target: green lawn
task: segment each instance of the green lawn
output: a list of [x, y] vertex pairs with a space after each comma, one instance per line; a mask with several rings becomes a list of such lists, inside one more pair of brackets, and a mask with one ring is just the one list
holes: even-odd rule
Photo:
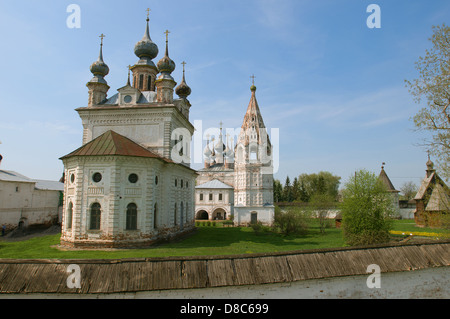
[[444, 229], [433, 228], [425, 227], [420, 227], [416, 226], [415, 222], [416, 221], [407, 219], [402, 219], [404, 220], [395, 220], [393, 226], [392, 230], [396, 231], [415, 232], [436, 233], [448, 233], [449, 231], [450, 230]]
[[344, 246], [340, 229], [328, 228], [325, 235], [321, 235], [316, 227], [311, 227], [308, 235], [300, 237], [288, 237], [271, 233], [256, 234], [251, 228], [243, 227], [236, 227], [224, 228], [218, 227], [198, 227], [196, 233], [181, 241], [159, 245], [155, 247], [143, 249], [129, 249], [109, 251], [63, 251], [50, 247], [58, 244], [60, 235], [54, 235], [38, 237], [24, 241], [10, 242], [0, 241], [0, 258], [38, 258], [61, 259], [93, 258], [108, 259], [142, 257], [156, 257], [179, 256], [212, 255], [245, 254], [252, 253], [271, 252]]
[[[0, 258], [37, 259], [108, 259], [150, 257], [187, 256], [216, 255], [243, 254], [311, 249], [345, 247], [342, 235], [342, 231], [333, 227], [327, 228], [324, 234], [320, 234], [316, 219], [310, 222], [308, 235], [297, 237], [287, 237], [272, 233], [265, 233], [257, 234], [251, 228], [241, 227], [222, 228], [220, 223], [215, 227], [197, 227], [197, 231], [187, 238], [181, 241], [163, 244], [145, 249], [127, 249], [108, 251], [64, 251], [51, 247], [59, 244], [60, 235], [44, 236], [22, 241], [12, 242], [0, 241]], [[432, 232], [448, 232], [448, 230], [421, 228], [415, 226], [414, 221], [408, 220], [395, 220], [393, 230], [409, 232], [415, 231]], [[330, 221], [331, 227], [334, 222]]]

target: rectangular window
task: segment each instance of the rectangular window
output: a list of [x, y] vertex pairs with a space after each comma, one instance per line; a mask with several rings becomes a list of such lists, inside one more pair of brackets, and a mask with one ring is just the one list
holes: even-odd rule
[[203, 201], [203, 194], [200, 194], [200, 201]]
[[209, 194], [209, 201], [212, 201], [213, 199], [213, 194]]
[[220, 193], [219, 196], [219, 200], [222, 201], [222, 193]]

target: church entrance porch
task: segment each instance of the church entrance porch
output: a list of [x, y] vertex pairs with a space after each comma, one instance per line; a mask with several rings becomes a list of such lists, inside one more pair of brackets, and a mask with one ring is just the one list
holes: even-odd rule
[[212, 219], [215, 220], [225, 220], [227, 218], [227, 214], [225, 210], [221, 208], [217, 208], [212, 214]]

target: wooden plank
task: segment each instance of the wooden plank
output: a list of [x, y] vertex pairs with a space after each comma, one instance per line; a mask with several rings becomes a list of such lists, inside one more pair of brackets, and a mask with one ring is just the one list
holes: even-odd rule
[[182, 288], [181, 277], [180, 279], [181, 272], [181, 268], [180, 261], [163, 261], [161, 262], [153, 262], [152, 265], [153, 266], [152, 273], [152, 279], [153, 285], [152, 290], [175, 289]]
[[256, 267], [261, 283], [272, 283], [292, 281], [292, 277], [290, 269], [287, 261], [285, 256], [269, 256], [265, 257], [262, 257], [255, 261]]
[[181, 279], [182, 288], [203, 288], [207, 287], [208, 278], [207, 267], [207, 261], [182, 261], [180, 267], [181, 265], [181, 275], [180, 279]]
[[254, 259], [252, 258], [244, 258], [240, 259], [235, 259], [234, 262], [235, 267], [236, 271], [236, 285], [251, 285], [259, 283], [260, 280], [259, 280], [255, 271], [255, 266]]
[[225, 286], [234, 285], [236, 282], [236, 275], [234, 269], [234, 260], [230, 259], [220, 259], [216, 260], [207, 260], [207, 274], [208, 286], [213, 287]]

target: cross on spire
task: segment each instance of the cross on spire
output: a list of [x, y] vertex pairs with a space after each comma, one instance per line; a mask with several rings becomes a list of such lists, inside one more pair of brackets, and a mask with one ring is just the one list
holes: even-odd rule
[[252, 85], [254, 85], [254, 79], [257, 78], [253, 75], [249, 77], [252, 78]]
[[147, 15], [147, 19], [149, 19], [149, 14], [151, 10], [152, 9], [148, 8], [146, 9]]
[[167, 30], [163, 33], [166, 35], [166, 43], [168, 40], [168, 35], [170, 32], [171, 31]]
[[103, 38], [106, 37], [103, 33], [99, 36], [101, 39], [101, 45], [103, 45]]

